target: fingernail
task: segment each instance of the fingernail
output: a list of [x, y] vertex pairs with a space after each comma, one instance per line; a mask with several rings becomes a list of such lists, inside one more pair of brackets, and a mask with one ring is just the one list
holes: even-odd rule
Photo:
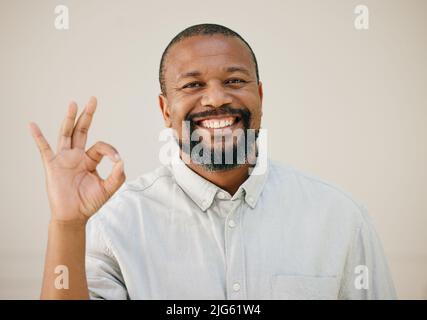
[[119, 154], [117, 152], [114, 157], [116, 161], [119, 161], [121, 158]]

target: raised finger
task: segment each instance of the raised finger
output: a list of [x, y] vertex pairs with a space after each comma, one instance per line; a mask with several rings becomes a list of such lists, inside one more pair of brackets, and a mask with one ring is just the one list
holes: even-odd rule
[[70, 149], [71, 147], [71, 139], [74, 125], [76, 116], [77, 114], [77, 104], [74, 102], [70, 102], [65, 119], [63, 121], [60, 131], [58, 139], [58, 143], [57, 150], [58, 152], [63, 149]]
[[97, 105], [97, 101], [95, 97], [91, 97], [89, 101], [84, 109], [80, 115], [75, 126], [73, 130], [72, 137], [72, 145], [71, 143], [72, 148], [79, 148], [84, 149], [86, 144], [88, 131]]
[[54, 156], [54, 154], [49, 144], [43, 135], [39, 127], [35, 123], [31, 122], [30, 124], [29, 122], [29, 128], [30, 132], [34, 139], [44, 162], [51, 160]]

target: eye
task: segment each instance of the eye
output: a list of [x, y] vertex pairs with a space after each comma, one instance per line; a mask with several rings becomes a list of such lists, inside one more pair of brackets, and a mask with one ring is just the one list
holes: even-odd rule
[[202, 87], [203, 84], [200, 82], [193, 82], [189, 83], [185, 85], [182, 87], [183, 89], [190, 88], [198, 88]]
[[235, 78], [231, 79], [229, 79], [224, 82], [227, 84], [237, 84], [246, 83], [246, 81], [241, 79]]

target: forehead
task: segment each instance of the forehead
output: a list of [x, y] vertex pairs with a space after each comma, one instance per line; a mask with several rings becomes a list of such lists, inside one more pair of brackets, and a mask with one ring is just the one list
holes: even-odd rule
[[197, 35], [182, 40], [171, 47], [167, 55], [165, 63], [165, 78], [172, 80], [176, 80], [180, 74], [190, 71], [198, 71], [205, 73], [224, 70], [231, 66], [239, 66], [244, 67], [255, 74], [255, 68], [253, 59], [249, 49], [241, 40], [235, 37], [220, 35]]

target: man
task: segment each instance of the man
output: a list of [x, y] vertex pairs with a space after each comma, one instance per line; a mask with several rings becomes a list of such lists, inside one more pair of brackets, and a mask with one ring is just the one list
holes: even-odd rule
[[[258, 137], [261, 126], [263, 90], [254, 53], [247, 42], [235, 32], [223, 26], [212, 24], [203, 24], [190, 27], [178, 34], [167, 47], [162, 57], [159, 74], [161, 89], [159, 103], [166, 127], [171, 128], [180, 150], [178, 158], [156, 170], [122, 186], [125, 179], [122, 159], [111, 145], [99, 141], [85, 152], [86, 137], [96, 106], [96, 100], [92, 98], [76, 122], [77, 106], [72, 102], [62, 126], [56, 155], [52, 150], [35, 124], [29, 126], [40, 149], [45, 167], [50, 207], [52, 212], [42, 294], [42, 298], [155, 299], [388, 299], [396, 296], [380, 243], [365, 209], [332, 185], [302, 173], [293, 168], [268, 161], [266, 169], [250, 175], [260, 164], [260, 148], [251, 137]], [[105, 155], [115, 163], [107, 180], [101, 180], [95, 168]], [[70, 276], [66, 288], [58, 284], [56, 271], [65, 269]]]

